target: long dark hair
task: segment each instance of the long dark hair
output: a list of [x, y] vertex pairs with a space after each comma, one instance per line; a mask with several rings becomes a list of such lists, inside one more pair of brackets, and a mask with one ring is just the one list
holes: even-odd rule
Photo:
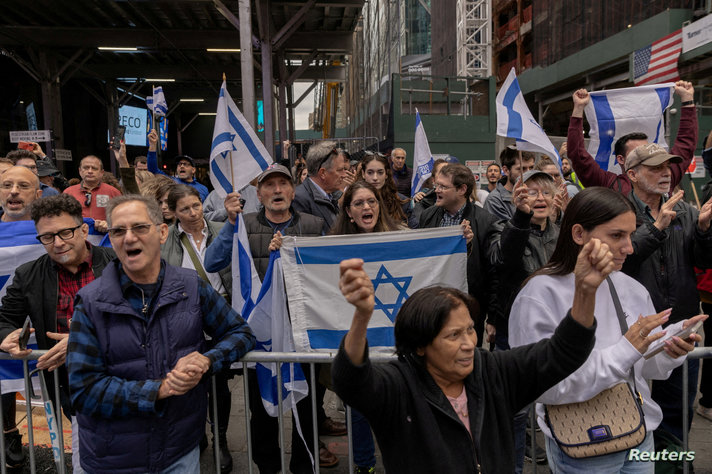
[[361, 231], [351, 219], [349, 215], [346, 211], [350, 208], [354, 193], [360, 189], [365, 189], [371, 191], [378, 201], [378, 218], [373, 232], [381, 232], [397, 230], [397, 225], [392, 221], [387, 212], [384, 212], [384, 202], [379, 192], [374, 186], [363, 180], [360, 180], [355, 182], [347, 188], [343, 196], [339, 214], [335, 223], [330, 232], [331, 235], [345, 235], [362, 233]]
[[408, 219], [403, 211], [402, 206], [407, 200], [401, 200], [398, 196], [397, 189], [393, 177], [392, 170], [388, 162], [387, 158], [377, 154], [365, 155], [361, 162], [361, 179], [365, 180], [365, 175], [367, 164], [374, 160], [383, 164], [386, 174], [386, 178], [383, 187], [379, 190], [386, 210], [391, 219], [397, 222], [404, 222]]
[[598, 187], [589, 187], [575, 195], [569, 203], [564, 214], [556, 247], [548, 263], [532, 275], [565, 275], [573, 272], [581, 246], [572, 239], [572, 229], [575, 224], [581, 225], [585, 231], [590, 231], [599, 225], [603, 224], [627, 212], [635, 212], [633, 205], [625, 196], [608, 188]]

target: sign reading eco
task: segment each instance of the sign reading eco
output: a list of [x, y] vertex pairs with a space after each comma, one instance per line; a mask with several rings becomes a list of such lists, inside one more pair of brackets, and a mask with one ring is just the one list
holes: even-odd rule
[[141, 146], [146, 147], [146, 129], [147, 111], [145, 108], [141, 108], [130, 106], [123, 106], [119, 108], [119, 125], [126, 126], [125, 141], [127, 145]]

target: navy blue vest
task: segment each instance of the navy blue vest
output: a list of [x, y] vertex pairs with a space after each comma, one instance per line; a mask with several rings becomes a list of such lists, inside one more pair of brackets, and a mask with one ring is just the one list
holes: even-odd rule
[[[194, 271], [166, 265], [163, 283], [147, 320], [137, 313], [123, 297], [119, 283], [117, 260], [106, 267], [101, 277], [79, 291], [87, 314], [96, 329], [100, 353], [104, 356], [106, 376], [129, 380], [162, 379], [175, 365], [180, 358], [194, 351], [204, 352], [203, 320], [200, 308], [198, 277]], [[169, 397], [156, 403], [157, 415], [134, 415], [121, 419], [109, 419], [77, 414], [80, 436], [80, 453], [82, 465], [87, 472], [100, 473], [156, 472], [165, 469], [197, 446], [204, 433], [207, 409], [207, 383], [202, 382], [185, 395]]]

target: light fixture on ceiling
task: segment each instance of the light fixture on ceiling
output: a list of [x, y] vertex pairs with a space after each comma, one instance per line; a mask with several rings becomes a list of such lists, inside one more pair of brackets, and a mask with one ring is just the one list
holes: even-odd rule
[[175, 79], [171, 78], [145, 78], [145, 82], [175, 82]]
[[107, 51], [138, 51], [138, 47], [121, 47], [105, 46], [102, 46], [98, 47], [98, 50]]
[[206, 112], [202, 112], [197, 114], [200, 116], [215, 116], [218, 114], [216, 113]]
[[204, 99], [200, 98], [183, 98], [179, 99], [179, 102], [204, 102]]
[[240, 52], [240, 49], [222, 48], [207, 48], [206, 50], [207, 52], [226, 53], [236, 53]]

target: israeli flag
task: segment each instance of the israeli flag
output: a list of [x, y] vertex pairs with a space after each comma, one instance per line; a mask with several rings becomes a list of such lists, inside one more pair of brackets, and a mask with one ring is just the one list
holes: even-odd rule
[[422, 188], [424, 182], [431, 176], [434, 163], [434, 159], [430, 150], [428, 141], [417, 107], [416, 110], [416, 122], [414, 144], [413, 172], [411, 190], [411, 198]]
[[534, 119], [525, 101], [519, 85], [514, 68], [512, 68], [496, 97], [497, 135], [505, 137], [515, 138], [518, 150], [542, 153], [558, 161], [560, 168], [561, 162], [558, 152], [542, 128]]
[[230, 96], [226, 88], [226, 82], [223, 81], [220, 91], [210, 155], [210, 179], [215, 190], [224, 198], [227, 194], [245, 187], [274, 161]]
[[622, 172], [617, 164], [614, 152], [614, 145], [617, 139], [624, 135], [635, 132], [645, 133], [650, 141], [668, 149], [665, 139], [664, 112], [673, 103], [674, 83], [660, 84], [590, 92], [591, 99], [584, 110], [587, 119], [590, 125], [588, 151], [603, 170]]
[[[269, 352], [295, 352], [291, 326], [288, 314], [280, 254], [277, 250], [270, 254], [270, 262], [256, 304], [247, 320], [257, 340], [256, 351]], [[262, 364], [257, 362], [256, 369], [260, 391], [265, 409], [270, 416], [278, 417], [278, 390], [282, 389], [283, 405], [283, 414], [295, 408], [298, 401], [306, 397], [308, 393], [308, 386], [300, 364], [288, 363], [280, 363], [281, 385], [279, 381], [275, 363]]]
[[168, 108], [164, 93], [161, 86], [153, 87], [153, 95], [146, 97], [146, 104], [148, 109], [152, 112], [158, 117], [166, 116]]
[[337, 350], [342, 339], [350, 327], [354, 309], [343, 297], [338, 286], [340, 275], [339, 264], [343, 259], [360, 258], [365, 262], [363, 267], [373, 281], [376, 305], [367, 332], [370, 351], [392, 352], [394, 345], [393, 327], [396, 315], [405, 300], [418, 289], [437, 284], [467, 291], [466, 264], [466, 242], [459, 226], [448, 227], [391, 232], [321, 237], [304, 237], [284, 236], [281, 251], [285, 281], [294, 336], [294, 343], [298, 352], [331, 351]]
[[251, 255], [248, 237], [245, 228], [245, 224], [241, 213], [239, 213], [234, 227], [232, 258], [232, 286], [232, 307], [246, 319], [249, 315], [258, 299], [260, 289], [262, 285]]

